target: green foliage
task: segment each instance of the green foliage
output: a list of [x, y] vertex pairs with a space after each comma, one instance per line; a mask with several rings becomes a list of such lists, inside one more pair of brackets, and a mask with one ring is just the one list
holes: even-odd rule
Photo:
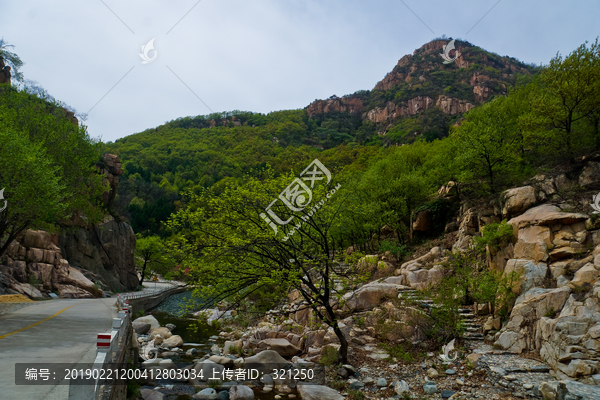
[[388, 251], [395, 257], [399, 260], [404, 258], [411, 254], [406, 244], [400, 244], [391, 240], [385, 239], [380, 244], [379, 250], [382, 254]]
[[4, 63], [11, 67], [11, 74], [14, 78], [16, 80], [20, 82], [23, 81], [23, 75], [20, 69], [24, 64], [24, 63], [17, 54], [14, 53], [8, 50], [15, 47], [14, 45], [10, 45], [3, 37], [0, 41], [0, 59], [3, 59]]
[[600, 46], [597, 39], [589, 47], [584, 43], [564, 58], [558, 53], [543, 70], [541, 76], [541, 82], [531, 97], [531, 112], [524, 116], [522, 122], [529, 132], [526, 138], [530, 146], [540, 148], [543, 153], [562, 159], [568, 158], [572, 159], [594, 145], [594, 138], [590, 134], [591, 131], [596, 137], [596, 146], [600, 145], [600, 139], [597, 135], [598, 131], [600, 104]]
[[0, 250], [0, 256], [16, 236], [25, 229], [42, 229], [51, 230], [58, 222], [75, 214], [84, 215], [90, 223], [97, 222], [104, 213], [99, 203], [100, 196], [105, 188], [93, 165], [99, 159], [99, 148], [97, 143], [87, 135], [85, 127], [74, 126], [71, 121], [65, 118], [64, 110], [33, 95], [7, 86], [0, 89], [0, 146], [2, 153], [0, 160], [0, 189], [4, 189], [4, 197], [7, 202], [7, 207], [0, 215], [0, 238], [7, 238]]
[[318, 362], [326, 366], [332, 366], [337, 364], [338, 363], [339, 355], [339, 351], [332, 347], [327, 346], [329, 347], [323, 347], [321, 357]]
[[514, 234], [512, 226], [508, 224], [506, 220], [504, 220], [499, 223], [495, 223], [489, 224], [483, 227], [482, 233], [482, 237], [474, 237], [475, 241], [480, 248], [483, 249], [487, 246], [490, 250], [494, 252], [506, 246], [511, 241]]
[[382, 343], [380, 346], [390, 355], [389, 359], [391, 362], [393, 358], [401, 360], [405, 363], [410, 364], [415, 363], [415, 357], [413, 354], [414, 350], [410, 344], [410, 342], [399, 343], [401, 344], [390, 345], [392, 344]]
[[140, 285], [143, 282], [147, 272], [151, 272], [157, 274], [164, 275], [169, 272], [174, 266], [174, 265], [168, 256], [166, 246], [160, 238], [156, 236], [142, 237], [138, 234], [135, 251], [136, 261], [136, 266], [141, 272], [141, 278]]
[[364, 393], [361, 391], [352, 389], [348, 391], [348, 395], [347, 399], [350, 400], [364, 400], [366, 397]]

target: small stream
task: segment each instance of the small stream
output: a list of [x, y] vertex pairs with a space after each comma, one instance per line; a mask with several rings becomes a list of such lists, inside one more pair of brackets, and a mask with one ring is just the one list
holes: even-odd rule
[[[222, 346], [225, 340], [213, 338], [219, 335], [219, 330], [191, 316], [191, 312], [199, 310], [203, 301], [192, 296], [191, 290], [186, 292], [175, 294], [170, 296], [157, 307], [149, 311], [147, 314], [152, 314], [159, 322], [162, 327], [169, 323], [173, 324], [177, 327], [171, 332], [175, 335], [180, 335], [184, 342], [183, 352], [178, 355], [169, 357], [176, 363], [181, 366], [192, 363], [194, 359], [202, 358], [206, 354], [210, 354], [210, 348], [216, 343]], [[161, 390], [166, 395], [164, 399], [171, 400], [187, 400], [191, 399], [191, 395], [182, 395], [181, 385], [174, 382], [168, 383], [175, 383], [174, 391], [168, 390], [169, 391]], [[256, 400], [274, 400], [277, 393], [272, 392], [268, 393], [264, 393], [259, 389], [254, 389]], [[191, 348], [195, 348], [199, 352], [193, 356], [186, 356], [185, 352]]]

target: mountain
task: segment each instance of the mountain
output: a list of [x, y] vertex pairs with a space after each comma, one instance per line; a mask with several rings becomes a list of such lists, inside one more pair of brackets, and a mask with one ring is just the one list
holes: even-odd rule
[[350, 95], [315, 101], [303, 109], [278, 111], [265, 114], [242, 111], [234, 111], [191, 117], [182, 117], [155, 128], [131, 135], [106, 145], [106, 151], [120, 156], [124, 163], [124, 173], [115, 203], [118, 212], [130, 219], [136, 232], [158, 233], [161, 224], [180, 204], [182, 191], [212, 186], [228, 180], [241, 178], [245, 173], [271, 165], [277, 173], [285, 172], [317, 157], [335, 170], [353, 164], [359, 169], [386, 146], [410, 143], [423, 138], [429, 141], [447, 136], [450, 128], [468, 110], [506, 92], [517, 80], [519, 75], [531, 76], [537, 69], [509, 57], [502, 57], [460, 40], [455, 40], [456, 49], [449, 54], [455, 61], [445, 65], [440, 54], [449, 40], [434, 40], [400, 59], [395, 67], [371, 90], [362, 90]]
[[[324, 120], [337, 113], [346, 113], [359, 115], [362, 122], [375, 128], [378, 135], [392, 134], [392, 141], [402, 141], [403, 137], [415, 132], [410, 129], [415, 124], [400, 123], [404, 119], [410, 119], [421, 114], [426, 114], [426, 118], [421, 118], [421, 130], [416, 130], [417, 135], [426, 135], [429, 140], [447, 135], [447, 122], [456, 120], [458, 116], [496, 96], [506, 94], [507, 88], [515, 84], [518, 74], [529, 75], [536, 72], [536, 68], [509, 57], [503, 57], [484, 50], [465, 41], [455, 41], [454, 45], [456, 49], [450, 52], [450, 56], [454, 61], [444, 65], [441, 55], [448, 40], [434, 40], [415, 50], [413, 54], [403, 56], [394, 68], [370, 91], [359, 91], [353, 94], [340, 97], [333, 96], [325, 100], [316, 100], [305, 109], [310, 118]], [[443, 122], [436, 131], [436, 119]]]

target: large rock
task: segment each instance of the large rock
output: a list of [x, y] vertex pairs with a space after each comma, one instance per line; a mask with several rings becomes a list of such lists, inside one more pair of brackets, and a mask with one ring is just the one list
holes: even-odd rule
[[140, 393], [143, 399], [146, 400], [162, 400], [165, 398], [163, 393], [151, 389], [143, 388], [141, 390], [140, 388]]
[[282, 368], [289, 364], [289, 362], [279, 355], [276, 351], [272, 350], [265, 350], [253, 356], [245, 358], [244, 363], [244, 367], [248, 369], [256, 369], [264, 373], [271, 373], [274, 369], [278, 368]]
[[73, 298], [77, 299], [86, 298], [94, 298], [94, 295], [84, 289], [70, 285], [54, 284], [59, 293], [59, 297], [64, 298]]
[[24, 235], [22, 242], [22, 245], [28, 248], [47, 249], [51, 249], [52, 240], [51, 238], [51, 234], [45, 231], [39, 230], [27, 230]]
[[505, 218], [522, 212], [528, 209], [536, 203], [535, 189], [531, 186], [525, 186], [522, 187], [510, 189], [502, 193], [503, 206], [502, 213]]
[[29, 297], [33, 299], [39, 299], [44, 298], [42, 294], [37, 288], [32, 285], [28, 283], [23, 283], [13, 282], [10, 288], [19, 293]]
[[217, 393], [215, 389], [209, 388], [205, 388], [193, 396], [194, 399], [209, 400], [216, 400], [218, 397]]
[[213, 355], [207, 359], [217, 364], [223, 365], [227, 368], [233, 368], [234, 366], [234, 360], [228, 357], [221, 356], [217, 355]]
[[524, 293], [537, 286], [541, 286], [545, 279], [548, 269], [546, 263], [539, 263], [537, 264], [530, 260], [522, 259], [512, 259], [507, 262], [505, 270], [505, 275], [513, 273], [520, 274], [519, 278], [513, 287], [514, 293]]
[[554, 289], [547, 289], [533, 288], [520, 299], [520, 302], [515, 305], [511, 313], [508, 323], [502, 329], [498, 340], [494, 343], [506, 350], [518, 352], [519, 353], [525, 350], [532, 350], [536, 349], [535, 339], [538, 327], [538, 321], [550, 313], [557, 312], [562, 309], [570, 293], [570, 289], [566, 287]]
[[589, 292], [582, 301], [578, 301], [575, 296], [571, 295], [556, 318], [542, 318], [539, 323], [539, 327], [536, 338], [536, 343], [540, 349], [540, 355], [553, 369], [554, 375], [560, 379], [576, 379], [589, 384], [596, 384], [592, 376], [600, 371], [600, 366], [597, 359], [597, 355], [600, 348], [600, 306], [597, 294], [600, 290], [600, 286], [596, 285], [593, 292]]
[[136, 240], [133, 230], [129, 224], [122, 222], [116, 222], [113, 218], [95, 227], [76, 227], [63, 234], [59, 239], [59, 244], [63, 255], [73, 267], [81, 268], [93, 272], [111, 291], [123, 291], [136, 288], [139, 283], [135, 266], [134, 252]]
[[258, 348], [260, 349], [273, 350], [283, 357], [292, 357], [302, 352], [300, 349], [292, 344], [286, 339], [282, 338], [271, 338], [269, 339], [265, 339], [258, 343]]
[[552, 233], [549, 227], [543, 226], [528, 226], [518, 230], [518, 239], [514, 247], [514, 257], [521, 259], [531, 259], [536, 262], [545, 261], [548, 259], [548, 247], [552, 245]]
[[345, 398], [333, 389], [323, 386], [318, 385], [302, 384], [298, 384], [297, 389], [301, 399], [304, 400], [342, 400]]
[[229, 390], [229, 400], [254, 400], [254, 394], [253, 390], [249, 387], [244, 385], [238, 385], [232, 386]]
[[153, 340], [155, 338], [159, 335], [164, 339], [169, 339], [172, 335], [171, 331], [168, 328], [164, 327], [159, 327], [154, 329], [153, 329], [149, 337], [149, 340]]
[[558, 224], [569, 225], [585, 221], [588, 217], [586, 214], [564, 212], [554, 205], [548, 204], [544, 204], [532, 208], [528, 210], [523, 214], [508, 221], [508, 223], [512, 225], [515, 230], [531, 225], [549, 226]]
[[151, 324], [145, 322], [139, 321], [134, 321], [132, 324], [133, 329], [135, 330], [136, 334], [140, 335], [145, 334], [150, 331], [151, 328]]
[[198, 363], [193, 367], [196, 372], [196, 379], [190, 379], [190, 383], [193, 385], [199, 385], [204, 382], [215, 381], [222, 381], [223, 371], [225, 368], [224, 366], [209, 360], [205, 360]]
[[182, 338], [178, 335], [174, 335], [164, 340], [162, 344], [164, 347], [169, 348], [182, 347], [184, 342], [183, 342]]
[[583, 267], [576, 272], [572, 281], [571, 282], [574, 286], [578, 287], [582, 287], [585, 285], [590, 285], [594, 283], [600, 276], [600, 272], [592, 263], [588, 263]]
[[146, 316], [143, 316], [136, 319], [132, 322], [141, 322], [150, 324], [150, 329], [153, 330], [160, 327], [160, 323], [158, 321], [154, 316], [150, 315]]
[[398, 285], [381, 283], [374, 282], [367, 284], [352, 292], [347, 293], [343, 297], [345, 301], [344, 308], [349, 311], [356, 312], [372, 309], [383, 302], [386, 298], [393, 298], [397, 296], [397, 289]]

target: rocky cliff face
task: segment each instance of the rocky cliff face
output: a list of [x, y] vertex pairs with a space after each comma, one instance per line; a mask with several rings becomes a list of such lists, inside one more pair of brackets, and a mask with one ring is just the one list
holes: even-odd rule
[[0, 266], [0, 294], [23, 294], [33, 298], [41, 298], [46, 297], [48, 293], [54, 292], [63, 298], [89, 298], [101, 295], [101, 291], [86, 275], [90, 276], [87, 272], [77, 268], [73, 268], [65, 258], [58, 245], [58, 236], [42, 231], [35, 231], [29, 230], [14, 241], [3, 256], [5, 265]]
[[98, 226], [88, 228], [81, 227], [61, 235], [58, 243], [65, 258], [69, 260], [70, 264], [91, 272], [97, 276], [99, 281], [112, 291], [118, 290], [120, 291], [132, 289], [138, 286], [139, 282], [135, 268], [134, 255], [136, 240], [133, 230], [129, 224], [115, 221], [112, 217]]
[[[506, 84], [511, 80], [514, 73], [530, 74], [526, 66], [513, 59], [489, 53], [466, 42], [456, 41], [456, 50], [451, 51], [450, 56], [455, 58], [451, 64], [443, 64], [440, 54], [449, 40], [435, 40], [424, 45], [413, 53], [402, 57], [392, 71], [376, 84], [372, 91], [361, 95], [356, 94], [327, 100], [316, 100], [307, 107], [307, 112], [310, 118], [323, 114], [345, 112], [362, 115], [362, 120], [377, 124], [380, 133], [384, 133], [400, 119], [416, 115], [432, 107], [436, 107], [446, 114], [452, 116], [463, 114], [477, 105], [506, 92]], [[445, 95], [447, 87], [460, 88], [459, 95]], [[388, 100], [382, 105], [382, 97], [394, 100]], [[410, 98], [411, 92], [416, 94]]]
[[341, 98], [336, 98], [325, 100], [318, 100], [310, 104], [307, 108], [307, 112], [310, 117], [317, 115], [326, 113], [345, 112], [355, 114], [361, 113], [363, 110], [363, 103], [361, 99], [349, 97], [343, 97]]
[[[135, 268], [134, 254], [136, 238], [130, 224], [116, 221], [113, 217], [108, 216], [100, 225], [90, 227], [86, 225], [84, 219], [76, 217], [64, 224], [68, 225], [61, 233], [52, 235], [43, 231], [27, 231], [12, 243], [0, 263], [0, 294], [21, 293], [33, 298], [42, 298], [53, 292], [64, 298], [84, 298], [102, 295], [102, 289], [112, 291], [122, 291], [136, 288], [139, 282]], [[123, 172], [119, 158], [117, 155], [105, 154], [103, 165], [98, 166], [99, 172], [105, 175], [110, 188], [103, 196], [104, 204], [110, 208], [115, 196], [120, 176]]]

